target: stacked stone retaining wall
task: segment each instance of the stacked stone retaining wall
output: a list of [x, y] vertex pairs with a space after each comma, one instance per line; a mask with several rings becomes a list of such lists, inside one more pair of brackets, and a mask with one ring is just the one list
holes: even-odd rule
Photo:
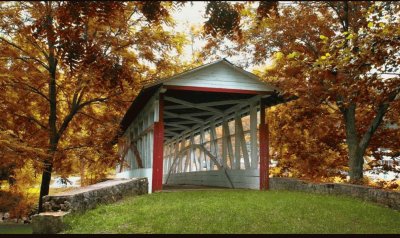
[[73, 213], [81, 213], [89, 209], [93, 209], [99, 204], [107, 204], [115, 202], [128, 195], [139, 195], [148, 193], [148, 182], [147, 178], [136, 178], [132, 179], [122, 179], [112, 180], [100, 183], [55, 195], [43, 196], [43, 204], [44, 212], [33, 216], [32, 221], [33, 234], [51, 234], [58, 233], [65, 229], [65, 225], [63, 222], [63, 218], [67, 215]]
[[45, 212], [60, 211], [83, 212], [89, 209], [95, 208], [97, 204], [105, 204], [112, 203], [127, 195], [139, 195], [148, 193], [147, 189], [148, 187], [147, 178], [142, 178], [138, 179], [121, 179], [104, 182], [92, 185], [87, 187], [64, 193], [53, 195], [43, 196], [43, 207]]
[[270, 179], [270, 190], [288, 190], [301, 191], [322, 194], [328, 194], [349, 196], [361, 199], [367, 201], [379, 203], [396, 210], [400, 210], [400, 192], [381, 189], [365, 186], [348, 184], [330, 183], [313, 183], [291, 178], [283, 178], [275, 177]]

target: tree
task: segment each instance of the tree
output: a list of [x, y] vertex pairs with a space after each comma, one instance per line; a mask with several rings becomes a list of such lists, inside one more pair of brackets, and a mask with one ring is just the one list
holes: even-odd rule
[[[252, 19], [249, 24], [245, 25], [245, 19], [241, 24], [242, 38], [236, 47], [236, 51], [253, 53], [253, 63], [258, 64], [272, 57], [275, 63], [264, 75], [267, 80], [275, 80], [286, 93], [297, 95], [307, 108], [316, 107], [323, 104], [337, 111], [341, 118], [338, 124], [343, 127], [348, 153], [349, 176], [352, 182], [360, 182], [363, 177], [364, 155], [368, 154], [368, 145], [375, 144], [372, 137], [377, 133], [384, 137], [375, 139], [380, 141], [379, 146], [386, 147], [385, 142], [389, 141], [388, 132], [386, 125], [398, 123], [398, 119], [394, 119], [394, 115], [398, 115], [399, 105], [400, 82], [398, 69], [400, 48], [399, 33], [399, 4], [394, 2], [301, 2], [288, 5], [270, 5], [262, 10], [258, 6], [258, 11], [247, 8], [242, 11], [242, 18]], [[237, 31], [237, 28], [231, 28], [230, 31]]]
[[[5, 2], [0, 7], [0, 57], [3, 62], [0, 67], [1, 119], [6, 130], [10, 130], [24, 143], [34, 148], [45, 150], [47, 154], [37, 169], [43, 168], [39, 202], [40, 211], [42, 207], [41, 198], [48, 194], [51, 175], [54, 170], [62, 174], [70, 173], [78, 165], [77, 160], [83, 163], [113, 165], [117, 159], [114, 155], [114, 149], [109, 142], [116, 133], [121, 115], [142, 84], [163, 72], [172, 72], [179, 67], [171, 57], [181, 52], [185, 39], [182, 35], [172, 33], [165, 30], [165, 26], [174, 24], [168, 13], [177, 4], [153, 2]], [[39, 158], [33, 153], [27, 153], [25, 158]], [[3, 154], [12, 154], [14, 151], [2, 150]]]

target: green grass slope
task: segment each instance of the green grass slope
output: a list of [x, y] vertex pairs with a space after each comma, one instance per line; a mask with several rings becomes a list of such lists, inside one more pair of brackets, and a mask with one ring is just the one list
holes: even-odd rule
[[154, 193], [149, 195], [126, 198], [115, 204], [100, 206], [81, 215], [73, 215], [66, 218], [66, 222], [72, 227], [64, 233], [338, 233], [400, 233], [400, 212], [371, 203], [345, 197], [284, 191], [271, 191], [265, 192], [250, 190], [216, 190], [212, 191], [189, 191]]

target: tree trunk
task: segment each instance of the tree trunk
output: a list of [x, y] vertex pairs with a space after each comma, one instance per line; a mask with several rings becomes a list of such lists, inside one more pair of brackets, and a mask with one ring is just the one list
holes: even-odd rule
[[347, 108], [343, 110], [343, 114], [345, 122], [346, 139], [346, 143], [348, 147], [349, 163], [349, 171], [350, 181], [353, 183], [361, 183], [363, 176], [363, 164], [364, 162], [363, 157], [365, 149], [359, 148], [359, 139], [356, 127], [355, 112], [356, 114], [356, 104], [352, 102]]
[[349, 165], [350, 171], [349, 169], [350, 182], [353, 183], [361, 183], [363, 178], [363, 168], [364, 160], [363, 156], [364, 154], [360, 148], [356, 145], [351, 144], [351, 146], [349, 142], [346, 144], [348, 145], [349, 155]]
[[42, 174], [42, 177], [40, 191], [39, 200], [38, 213], [43, 212], [43, 196], [45, 196], [49, 194], [49, 188], [51, 180], [52, 167], [53, 167], [52, 157], [45, 161], [45, 165], [44, 170]]
[[38, 213], [43, 212], [43, 204], [42, 197], [49, 194], [49, 190], [53, 165], [53, 158], [58, 146], [59, 136], [56, 125], [57, 123], [57, 103], [56, 80], [56, 75], [57, 61], [55, 57], [54, 37], [53, 20], [51, 13], [51, 2], [45, 2], [48, 14], [46, 20], [47, 36], [47, 40], [49, 52], [48, 58], [49, 86], [49, 102], [50, 110], [48, 123], [49, 127], [49, 157], [45, 160], [44, 165], [44, 170], [42, 174], [42, 178], [39, 199], [39, 206]]

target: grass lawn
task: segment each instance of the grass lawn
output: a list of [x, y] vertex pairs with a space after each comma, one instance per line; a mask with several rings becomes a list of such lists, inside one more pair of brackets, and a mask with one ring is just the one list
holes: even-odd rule
[[64, 233], [395, 233], [400, 234], [400, 212], [371, 203], [351, 198], [327, 195], [309, 194], [300, 192], [278, 191], [271, 191], [265, 192], [249, 190], [216, 190], [212, 191], [188, 191], [155, 193], [148, 195], [133, 197], [128, 197], [114, 204], [100, 206], [81, 215], [72, 215], [66, 218], [66, 222], [72, 227]]
[[27, 224], [21, 224], [10, 223], [6, 224], [0, 224], [0, 234], [32, 234], [32, 230], [31, 225]]

